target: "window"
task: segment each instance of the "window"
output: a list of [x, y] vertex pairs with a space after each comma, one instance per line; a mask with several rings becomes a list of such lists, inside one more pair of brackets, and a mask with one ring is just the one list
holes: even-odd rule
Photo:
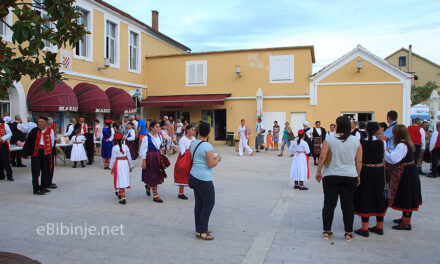
[[1, 39], [7, 41], [12, 42], [12, 32], [8, 26], [6, 25], [12, 26], [12, 13], [10, 9], [9, 12], [3, 19], [4, 22], [0, 21], [0, 35]]
[[284, 55], [282, 56], [270, 56], [270, 82], [273, 83], [278, 83], [293, 82], [294, 80], [294, 56], [292, 55]]
[[400, 56], [399, 59], [399, 66], [406, 66], [406, 56]]
[[342, 116], [346, 116], [347, 117], [351, 120], [359, 121], [363, 121], [367, 122], [369, 121], [373, 121], [374, 115], [373, 117], [373, 113], [369, 112], [353, 112], [351, 113], [342, 113]]
[[[43, 18], [45, 18], [47, 17], [47, 13], [45, 9], [44, 10], [45, 7], [44, 0], [34, 0], [35, 5], [34, 9], [35, 9], [37, 14]], [[56, 52], [58, 48], [57, 47], [55, 44], [53, 44], [46, 40], [43, 40], [44, 46], [44, 48], [51, 50], [52, 52]], [[48, 21], [43, 24], [42, 30], [47, 30], [51, 28], [55, 31], [56, 29], [55, 23], [53, 22]]]
[[[88, 34], [84, 36], [83, 35], [83, 40], [80, 40], [75, 46], [75, 53], [73, 53], [77, 56], [84, 57], [89, 57], [88, 51], [89, 49], [89, 36]], [[89, 17], [90, 15], [88, 11], [82, 9], [78, 9], [79, 13], [81, 13], [83, 17], [78, 18], [77, 21], [78, 24], [84, 25], [86, 31], [89, 31], [89, 26], [88, 28], [89, 22]]]
[[186, 64], [186, 86], [203, 86], [207, 85], [207, 62], [208, 61], [205, 60], [201, 61], [187, 61]]
[[129, 64], [129, 69], [134, 71], [138, 71], [139, 69], [138, 61], [139, 49], [139, 34], [138, 34], [134, 32], [130, 31], [130, 35], [129, 42], [130, 40], [129, 47], [129, 59], [130, 57]]
[[106, 24], [106, 58], [109, 58], [111, 64], [116, 64], [117, 60], [117, 55], [116, 51], [117, 47], [116, 30], [116, 24], [109, 21], [107, 21]]
[[0, 22], [0, 35], [3, 39], [6, 35], [6, 24], [1, 21]]

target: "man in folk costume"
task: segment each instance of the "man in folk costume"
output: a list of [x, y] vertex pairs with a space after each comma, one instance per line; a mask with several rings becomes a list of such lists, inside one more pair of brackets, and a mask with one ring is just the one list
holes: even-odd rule
[[324, 142], [326, 135], [326, 130], [323, 128], [321, 128], [321, 124], [320, 120], [315, 122], [315, 126], [314, 128], [307, 131], [307, 136], [312, 139], [313, 151], [314, 165], [317, 166], [317, 161], [319, 158], [321, 151], [322, 143]]
[[351, 121], [351, 135], [355, 136], [356, 137], [360, 140], [361, 139], [361, 135], [358, 128], [358, 122], [356, 120], [352, 120], [354, 121]]
[[359, 127], [358, 131], [360, 135], [360, 139], [366, 139], [368, 137], [366, 131], [366, 127], [367, 123], [364, 121], [359, 121], [358, 125]]
[[[80, 127], [79, 123], [77, 123], [76, 118], [72, 117], [70, 120], [70, 122], [66, 129], [66, 134], [65, 132], [64, 136], [69, 138], [69, 142], [75, 134], [74, 132], [77, 128], [81, 128]], [[72, 146], [66, 146], [64, 150], [66, 154], [66, 158], [70, 159], [71, 152], [72, 148]]]
[[[33, 193], [36, 195], [42, 195], [49, 191], [49, 183], [50, 171], [53, 165], [52, 160], [52, 153], [55, 142], [55, 135], [53, 130], [47, 126], [48, 117], [40, 117], [38, 120], [38, 127], [35, 128], [30, 132], [23, 148], [23, 157], [31, 156], [31, 165], [32, 177]], [[41, 183], [38, 182], [41, 174]]]
[[[425, 148], [425, 142], [426, 144], [425, 137], [425, 131], [421, 126], [423, 121], [419, 118], [417, 118], [414, 123], [414, 124], [408, 127], [408, 129], [411, 139], [414, 144], [416, 151], [415, 149], [414, 158], [417, 164], [419, 159], [421, 151], [422, 152], [424, 152]], [[421, 167], [418, 167], [418, 173], [423, 175], [423, 173]]]
[[[18, 115], [15, 116], [15, 120], [10, 126], [10, 128], [12, 132], [12, 136], [10, 140], [10, 143], [18, 146], [21, 147], [23, 146], [26, 139], [27, 130], [27, 126], [23, 124], [21, 117]], [[25, 167], [27, 166], [22, 164], [21, 155], [21, 151], [14, 151], [10, 153], [11, 155], [11, 161], [12, 167]]]
[[12, 170], [10, 162], [10, 156], [9, 141], [8, 141], [12, 136], [12, 132], [9, 127], [9, 125], [3, 120], [5, 119], [0, 119], [0, 180], [6, 179], [5, 178], [5, 170], [6, 172], [6, 176], [9, 182], [10, 181], [14, 181], [12, 173]]
[[[56, 189], [57, 187], [57, 186], [54, 182], [53, 184], [53, 180], [55, 165], [54, 167], [56, 155], [57, 154], [56, 149], [56, 139], [52, 147], [52, 155], [51, 164], [54, 164], [50, 167], [48, 183], [48, 187], [46, 188], [52, 189]], [[55, 136], [56, 127], [54, 123], [52, 118], [49, 117], [48, 120], [48, 128], [51, 128]]]
[[431, 173], [426, 175], [426, 176], [431, 178], [435, 178], [439, 176], [438, 163], [438, 162], [440, 155], [440, 123], [439, 121], [436, 125], [436, 129], [432, 134], [429, 146], [429, 150], [431, 153], [431, 158], [432, 166], [431, 164], [432, 169]]
[[[312, 133], [308, 131], [311, 131], [311, 127], [310, 129], [309, 124], [307, 121], [304, 121], [303, 124], [303, 130], [305, 135], [304, 140], [305, 141], [306, 141], [309, 146], [309, 149], [312, 150], [313, 150], [312, 141], [311, 142], [311, 137], [309, 137], [309, 133]], [[313, 153], [309, 153], [309, 157], [310, 155], [311, 154]]]
[[79, 124], [82, 136], [83, 135], [85, 135], [88, 131], [88, 127], [84, 117], [80, 117], [79, 120]]

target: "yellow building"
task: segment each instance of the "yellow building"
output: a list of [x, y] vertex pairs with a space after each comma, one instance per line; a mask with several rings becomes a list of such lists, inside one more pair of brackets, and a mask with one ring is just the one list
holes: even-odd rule
[[212, 125], [211, 141], [225, 142], [227, 132], [234, 132], [236, 136], [241, 119], [245, 119], [253, 130], [257, 121], [256, 102], [257, 89], [261, 88], [263, 95], [263, 123], [267, 131], [272, 128], [273, 122], [277, 120], [281, 127], [289, 121], [295, 132], [302, 127], [304, 120], [312, 124], [319, 119], [324, 127], [328, 127], [339, 115], [346, 115], [357, 120], [371, 120], [386, 121], [386, 112], [392, 109], [396, 110], [400, 117], [399, 122], [409, 123], [410, 91], [410, 81], [412, 76], [398, 69], [359, 46], [312, 76], [312, 65], [315, 61], [313, 46], [292, 47], [226, 51], [156, 56], [146, 57], [145, 73], [149, 96], [141, 103], [145, 106], [149, 117], [156, 119], [166, 115], [190, 120], [194, 123], [200, 120], [208, 121]]
[[412, 47], [410, 44], [409, 49], [402, 48], [393, 53], [385, 58], [386, 61], [402, 70], [415, 76], [414, 77], [412, 84], [416, 86], [423, 86], [430, 81], [434, 82], [438, 85], [440, 85], [440, 65], [437, 64], [417, 54], [412, 51]]
[[[91, 126], [94, 118], [102, 119], [106, 116], [120, 119], [123, 114], [141, 113], [140, 101], [146, 96], [145, 73], [144, 75], [145, 62], [144, 57], [149, 56], [190, 52], [189, 48], [163, 34], [158, 31], [158, 13], [153, 10], [153, 27], [148, 26], [126, 13], [100, 0], [77, 0], [75, 4], [84, 15], [79, 22], [83, 24], [91, 34], [88, 35], [72, 49], [64, 49], [58, 48], [48, 43], [45, 48], [58, 53], [59, 62], [62, 63], [61, 69], [64, 73], [63, 77], [67, 78], [66, 85], [72, 89], [79, 85], [89, 84], [88, 88], [82, 90], [88, 90], [94, 85], [105, 91], [111, 87], [115, 87], [128, 93], [133, 100], [132, 105], [121, 112], [114, 109], [107, 109], [99, 108], [83, 113], [81, 104], [87, 104], [85, 98], [78, 104], [78, 112], [70, 105], [59, 105], [59, 111], [46, 111], [40, 110], [36, 111], [31, 109], [46, 109], [40, 105], [36, 108], [31, 102], [36, 104], [38, 100], [28, 100], [28, 91], [34, 82], [25, 75], [19, 83], [9, 89], [9, 102], [3, 102], [7, 107], [10, 102], [10, 110], [5, 107], [4, 112], [10, 111], [12, 117], [16, 114], [20, 114], [24, 118], [29, 115], [35, 116], [43, 114], [53, 117], [57, 125], [62, 127], [59, 132], [67, 126], [68, 120], [71, 116], [84, 115]], [[11, 42], [12, 31], [2, 27], [3, 40]], [[11, 22], [16, 19], [11, 12], [6, 19]], [[51, 93], [39, 95], [51, 100]], [[44, 15], [44, 10], [36, 10], [39, 14]], [[118, 103], [118, 94], [114, 101]], [[38, 102], [44, 106], [44, 100]]]

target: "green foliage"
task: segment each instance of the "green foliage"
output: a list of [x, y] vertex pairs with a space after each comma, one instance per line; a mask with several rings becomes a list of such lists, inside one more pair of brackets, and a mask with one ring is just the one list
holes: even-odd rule
[[435, 82], [429, 81], [423, 86], [413, 86], [411, 91], [411, 95], [412, 105], [414, 105], [418, 104], [423, 101], [428, 100], [433, 90], [437, 90], [439, 88], [436, 84]]
[[[88, 33], [83, 26], [77, 23], [77, 19], [81, 17], [81, 13], [73, 5], [76, 0], [48, 0], [42, 1], [24, 2], [16, 0], [2, 0], [0, 6], [0, 19], [13, 33], [12, 39], [13, 45], [5, 41], [0, 37], [0, 91], [6, 92], [8, 88], [12, 86], [14, 82], [19, 82], [23, 76], [27, 75], [32, 79], [36, 79], [40, 77], [47, 77], [47, 81], [43, 84], [44, 91], [49, 91], [53, 90], [55, 82], [62, 79], [59, 69], [60, 65], [57, 61], [57, 54], [48, 49], [44, 49], [45, 42], [55, 45], [59, 48], [72, 47]], [[8, 14], [9, 8], [17, 18], [13, 24], [9, 25], [5, 19]], [[37, 2], [45, 2], [41, 5]]]

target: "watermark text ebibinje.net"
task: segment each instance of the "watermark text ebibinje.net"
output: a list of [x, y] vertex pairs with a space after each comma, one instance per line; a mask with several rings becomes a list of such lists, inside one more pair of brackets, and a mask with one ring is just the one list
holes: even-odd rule
[[98, 225], [90, 225], [86, 223], [79, 225], [71, 223], [67, 224], [62, 222], [58, 223], [47, 223], [43, 225], [38, 226], [36, 230], [37, 235], [42, 236], [79, 236], [84, 239], [90, 236], [121, 236], [125, 235], [125, 227], [123, 224], [110, 226], [106, 225], [96, 226]]

